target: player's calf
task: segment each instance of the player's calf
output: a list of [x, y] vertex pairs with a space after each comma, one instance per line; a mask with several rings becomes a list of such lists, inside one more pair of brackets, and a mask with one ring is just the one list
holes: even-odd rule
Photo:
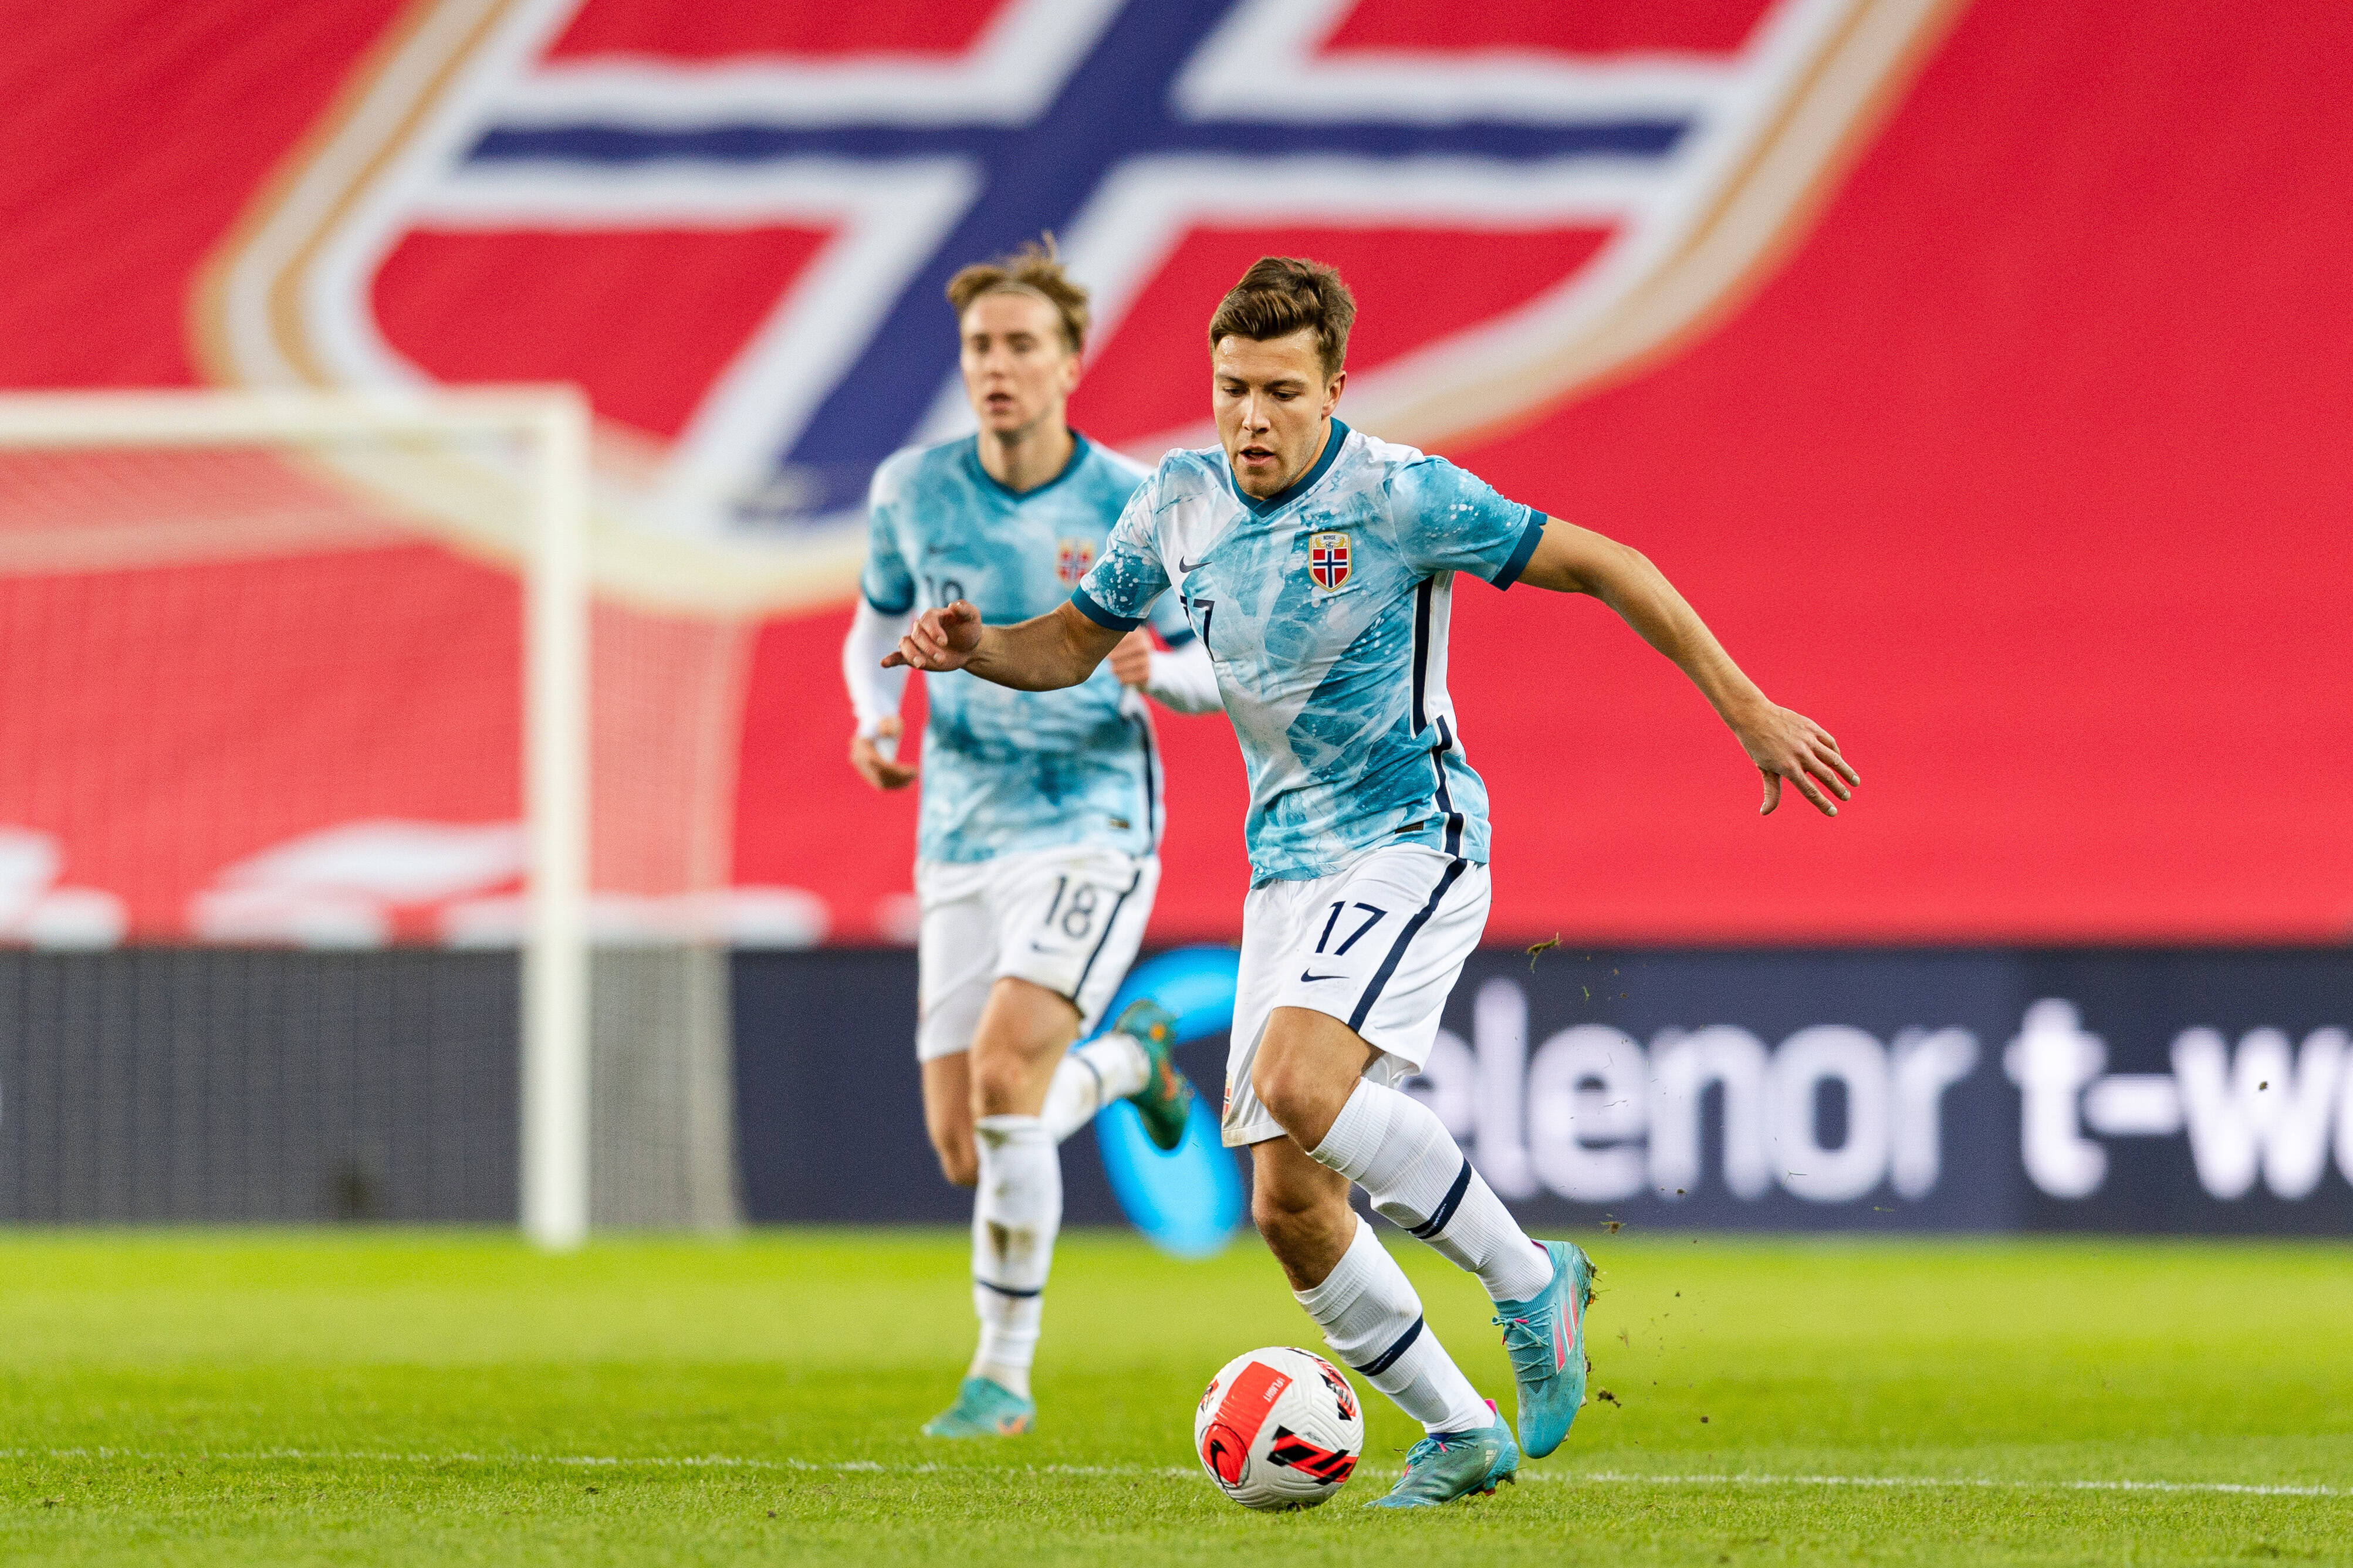
[[1305, 1159], [1289, 1139], [1271, 1141], [1253, 1149], [1254, 1177], [1250, 1201], [1253, 1222], [1295, 1291], [1308, 1289], [1329, 1277], [1358, 1233], [1359, 1221], [1348, 1204], [1348, 1186], [1345, 1180]]
[[1582, 1315], [1590, 1292], [1591, 1265], [1575, 1247], [1535, 1242], [1526, 1235], [1429, 1108], [1403, 1093], [1366, 1081], [1357, 1085], [1312, 1158], [1365, 1187], [1379, 1212], [1478, 1278], [1496, 1306], [1514, 1366], [1520, 1444], [1531, 1458], [1547, 1455], [1563, 1440], [1583, 1398], [1585, 1384]]
[[925, 1128], [944, 1177], [952, 1184], [968, 1189], [976, 1184], [978, 1168], [973, 1136], [968, 1052], [961, 1050], [920, 1061]]
[[973, 1128], [977, 1166], [972, 1260], [974, 1300], [981, 1337], [956, 1405], [933, 1426], [971, 1427], [956, 1412], [979, 1398], [990, 1421], [1006, 1415], [997, 1393], [1026, 1405], [1040, 1319], [1040, 1307], [1061, 1215], [1060, 1171], [1053, 1136], [1039, 1113], [1054, 1066], [1077, 1028], [1077, 1015], [1067, 1000], [1029, 982], [1001, 976], [993, 986], [971, 1052]]
[[1432, 1433], [1484, 1428], [1489, 1423], [1488, 1408], [1424, 1321], [1420, 1301], [1400, 1267], [1347, 1205], [1347, 1184], [1306, 1159], [1288, 1138], [1254, 1145], [1254, 1211], [1301, 1306], [1319, 1326], [1331, 1351]]

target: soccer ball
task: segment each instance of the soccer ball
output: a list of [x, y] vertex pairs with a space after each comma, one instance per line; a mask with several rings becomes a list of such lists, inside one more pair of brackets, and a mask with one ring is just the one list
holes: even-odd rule
[[1362, 1450], [1365, 1422], [1354, 1389], [1341, 1371], [1316, 1354], [1294, 1347], [1256, 1350], [1229, 1362], [1211, 1381], [1198, 1405], [1194, 1433], [1195, 1448], [1211, 1477], [1229, 1498], [1253, 1510], [1276, 1510], [1312, 1508], [1326, 1500], [1349, 1479]]

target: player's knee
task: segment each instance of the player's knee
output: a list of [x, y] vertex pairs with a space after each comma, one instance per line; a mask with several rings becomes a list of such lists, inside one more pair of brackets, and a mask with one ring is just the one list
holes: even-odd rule
[[1032, 1074], [1029, 1063], [1014, 1052], [976, 1052], [973, 1072], [974, 1110], [977, 1115], [1011, 1114]]
[[942, 1131], [934, 1131], [933, 1142], [944, 1176], [953, 1185], [967, 1188], [976, 1186], [978, 1172], [976, 1156], [970, 1137], [959, 1129], [954, 1135]]
[[1321, 1141], [1338, 1108], [1329, 1087], [1321, 1077], [1286, 1055], [1261, 1055], [1251, 1069], [1251, 1087], [1255, 1095], [1278, 1124], [1307, 1148]]

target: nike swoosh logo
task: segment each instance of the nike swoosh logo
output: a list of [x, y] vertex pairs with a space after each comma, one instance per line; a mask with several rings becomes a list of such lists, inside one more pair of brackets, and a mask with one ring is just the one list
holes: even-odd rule
[[1345, 977], [1343, 973], [1337, 973], [1323, 975], [1317, 975], [1303, 971], [1301, 979], [1301, 983], [1311, 983]]
[[1180, 574], [1187, 574], [1197, 570], [1203, 564], [1206, 558], [1187, 562], [1180, 555], [1179, 565]]

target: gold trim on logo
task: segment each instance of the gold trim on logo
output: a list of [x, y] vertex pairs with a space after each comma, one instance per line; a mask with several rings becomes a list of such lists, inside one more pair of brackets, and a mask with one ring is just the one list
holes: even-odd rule
[[[1326, 592], [1335, 591], [1346, 582], [1353, 571], [1353, 551], [1351, 535], [1344, 531], [1323, 531], [1311, 534], [1309, 541], [1309, 573], [1313, 584]], [[1314, 552], [1318, 549], [1338, 552], [1340, 556], [1337, 565], [1337, 573], [1328, 584], [1316, 579]]]

